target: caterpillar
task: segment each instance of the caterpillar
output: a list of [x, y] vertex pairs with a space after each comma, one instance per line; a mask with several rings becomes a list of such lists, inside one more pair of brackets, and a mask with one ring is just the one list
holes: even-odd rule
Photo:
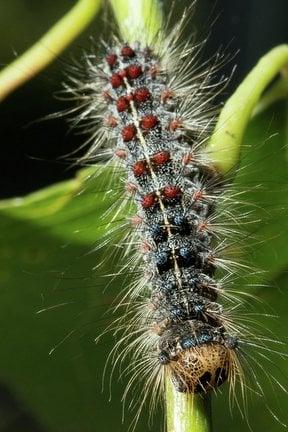
[[[233, 352], [237, 345], [237, 339], [223, 326], [222, 309], [217, 300], [217, 286], [214, 276], [216, 261], [211, 245], [211, 235], [208, 229], [208, 217], [213, 214], [214, 197], [213, 172], [205, 172], [194, 159], [195, 148], [199, 142], [199, 137], [190, 138], [183, 120], [172, 89], [166, 74], [160, 74], [161, 63], [150, 48], [135, 44], [114, 46], [105, 59], [110, 71], [106, 71], [110, 81], [104, 88], [108, 102], [107, 124], [114, 129], [116, 145], [115, 155], [124, 160], [128, 181], [126, 188], [134, 197], [137, 207], [137, 216], [133, 218], [143, 239], [143, 259], [151, 273], [147, 283], [149, 287], [148, 304], [141, 320], [151, 334], [145, 335], [142, 343], [149, 353], [149, 358], [154, 356], [162, 367], [170, 374], [177, 389], [184, 392], [197, 392], [216, 387], [225, 381], [231, 371]], [[145, 347], [147, 336], [151, 347]]]
[[[115, 220], [123, 208], [137, 209], [120, 228], [126, 232], [121, 246], [127, 261], [121, 272], [129, 271], [135, 274], [135, 279], [129, 287], [125, 287], [125, 293], [117, 308], [122, 305], [125, 310], [124, 318], [115, 322], [115, 332], [122, 331], [122, 335], [108, 357], [114, 365], [130, 354], [132, 375], [127, 385], [126, 395], [140, 375], [146, 383], [139, 397], [141, 407], [151, 386], [155, 392], [162, 393], [166, 378], [170, 379], [178, 392], [192, 394], [215, 391], [228, 379], [232, 392], [238, 380], [244, 393], [243, 351], [248, 345], [266, 350], [267, 340], [255, 335], [248, 325], [234, 321], [235, 293], [228, 291], [236, 264], [222, 256], [230, 236], [238, 235], [232, 208], [233, 203], [227, 183], [216, 170], [205, 151], [205, 145], [217, 115], [217, 109], [213, 102], [227, 81], [224, 77], [216, 83], [212, 80], [226, 59], [217, 54], [210, 66], [200, 63], [199, 56], [202, 46], [179, 42], [186, 17], [186, 13], [168, 36], [161, 35], [155, 43], [145, 44], [138, 42], [128, 43], [114, 36], [110, 45], [104, 44], [104, 55], [100, 56], [94, 52], [87, 56], [83, 75], [72, 77], [65, 90], [79, 101], [79, 114], [75, 121], [82, 124], [90, 134], [87, 143], [91, 146], [83, 160], [93, 164], [98, 160], [106, 160], [120, 177], [119, 184], [125, 183], [124, 196], [112, 208]], [[107, 237], [114, 230], [107, 227]], [[222, 274], [217, 276], [219, 268]]]

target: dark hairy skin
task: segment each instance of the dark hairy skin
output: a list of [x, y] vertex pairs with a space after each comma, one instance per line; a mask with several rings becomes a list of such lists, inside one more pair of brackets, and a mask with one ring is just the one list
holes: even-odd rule
[[157, 352], [159, 363], [165, 367], [171, 367], [173, 381], [178, 391], [199, 392], [221, 385], [229, 375], [229, 353], [237, 348], [237, 339], [228, 334], [223, 319], [223, 308], [217, 301], [217, 282], [213, 279], [216, 267], [213, 249], [214, 236], [207, 228], [207, 219], [215, 211], [215, 197], [219, 191], [219, 179], [213, 170], [193, 159], [198, 137], [186, 130], [177, 114], [179, 102], [167, 86], [169, 78], [161, 68], [161, 59], [151, 50], [136, 43], [132, 46], [125, 45], [111, 49], [106, 56], [106, 64], [108, 80], [105, 89], [111, 127], [116, 141], [116, 155], [121, 155], [127, 171], [129, 189], [133, 191], [141, 222], [140, 235], [145, 244], [143, 255], [144, 262], [151, 274], [149, 283], [150, 297], [150, 310], [149, 317], [152, 331], [158, 335]]

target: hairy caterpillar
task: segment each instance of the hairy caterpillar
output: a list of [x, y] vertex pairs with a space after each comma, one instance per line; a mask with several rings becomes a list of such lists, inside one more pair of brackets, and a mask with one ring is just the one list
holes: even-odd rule
[[[225, 191], [226, 185], [213, 168], [213, 164], [202, 151], [215, 115], [215, 109], [209, 105], [217, 93], [219, 85], [211, 85], [211, 76], [217, 70], [219, 60], [204, 72], [197, 63], [198, 47], [176, 46], [181, 22], [168, 38], [154, 45], [128, 44], [115, 38], [112, 46], [107, 48], [104, 61], [91, 54], [88, 58], [87, 76], [74, 80], [74, 85], [67, 90], [80, 99], [81, 114], [77, 121], [84, 121], [92, 133], [92, 145], [85, 160], [94, 161], [99, 157], [112, 156], [112, 164], [120, 164], [126, 172], [126, 197], [118, 208], [124, 207], [128, 201], [135, 203], [138, 211], [131, 221], [134, 226], [134, 234], [127, 247], [126, 256], [134, 249], [138, 255], [127, 265], [141, 275], [141, 282], [127, 290], [123, 304], [128, 303], [127, 316], [131, 317], [129, 325], [117, 322], [119, 329], [124, 329], [124, 334], [111, 354], [114, 364], [132, 349], [133, 368], [151, 385], [161, 388], [165, 377], [171, 378], [178, 392], [201, 393], [217, 389], [228, 377], [232, 390], [238, 377], [242, 377], [241, 355], [243, 347], [250, 344], [266, 349], [265, 342], [253, 334], [246, 325], [235, 324], [233, 320], [233, 307], [226, 302], [235, 300], [224, 287], [229, 284], [229, 277], [215, 278], [215, 271], [218, 266], [229, 274], [234, 271], [232, 263], [220, 256], [227, 238], [236, 230], [221, 227], [222, 217], [231, 216], [231, 197]], [[133, 385], [137, 375], [132, 375], [128, 388]], [[120, 344], [124, 347], [120, 354], [116, 353]], [[104, 128], [97, 129], [104, 120]], [[126, 248], [127, 236], [122, 247]], [[138, 254], [140, 242], [142, 253]], [[225, 298], [226, 310], [222, 305]]]

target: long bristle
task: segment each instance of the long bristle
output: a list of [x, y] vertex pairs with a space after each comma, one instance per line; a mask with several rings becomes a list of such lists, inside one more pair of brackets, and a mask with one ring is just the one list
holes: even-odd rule
[[[111, 239], [113, 246], [103, 259], [107, 263], [114, 263], [122, 257], [123, 266], [111, 269], [111, 280], [121, 274], [126, 276], [122, 290], [117, 297], [113, 311], [123, 310], [123, 316], [117, 319], [105, 332], [111, 329], [118, 338], [106, 362], [112, 364], [112, 375], [118, 365], [123, 376], [130, 375], [124, 397], [125, 401], [140, 379], [144, 380], [144, 386], [138, 396], [140, 406], [135, 415], [136, 421], [150, 392], [152, 407], [164, 392], [164, 379], [170, 378], [179, 392], [196, 393], [215, 391], [228, 378], [231, 404], [235, 403], [246, 417], [246, 392], [250, 387], [246, 374], [247, 365], [259, 368], [258, 358], [246, 352], [252, 346], [259, 350], [272, 351], [262, 336], [254, 336], [255, 319], [239, 311], [255, 297], [237, 286], [239, 275], [258, 271], [237, 258], [245, 244], [242, 229], [243, 225], [253, 223], [253, 210], [247, 210], [241, 196], [246, 192], [234, 188], [231, 179], [223, 179], [203, 149], [217, 118], [219, 108], [214, 101], [227, 84], [229, 77], [217, 78], [219, 69], [227, 62], [227, 54], [218, 52], [212, 59], [201, 62], [201, 51], [206, 43], [181, 42], [181, 35], [189, 14], [185, 13], [168, 35], [159, 34], [155, 45], [143, 46], [136, 41], [129, 45], [114, 36], [112, 46], [106, 44], [104, 57], [93, 52], [85, 57], [86, 64], [82, 73], [72, 76], [65, 88], [71, 99], [78, 101], [78, 107], [71, 110], [73, 126], [79, 126], [89, 135], [84, 145], [90, 147], [79, 163], [95, 163], [102, 159], [119, 180], [119, 188], [116, 192], [117, 199], [103, 219], [112, 214], [102, 242], [94, 249], [106, 246]], [[235, 389], [238, 385], [242, 396], [242, 406]], [[263, 391], [256, 380], [256, 390], [262, 395]], [[134, 395], [128, 406], [134, 405]], [[132, 209], [138, 212], [132, 217]]]

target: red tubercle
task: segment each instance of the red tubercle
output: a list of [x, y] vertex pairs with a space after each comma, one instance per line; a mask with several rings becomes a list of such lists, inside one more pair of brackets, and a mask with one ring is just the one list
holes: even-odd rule
[[117, 61], [117, 55], [113, 53], [111, 53], [107, 55], [106, 58], [105, 57], [107, 63], [111, 68], [116, 65]]
[[127, 157], [127, 151], [124, 149], [117, 149], [114, 154], [121, 159], [125, 160]]
[[131, 47], [127, 45], [128, 46], [124, 46], [121, 50], [121, 54], [124, 58], [125, 57], [131, 58], [135, 56], [135, 52]]
[[204, 196], [204, 192], [202, 190], [198, 190], [194, 192], [192, 196], [193, 201], [197, 201], [201, 200]]
[[170, 159], [170, 152], [166, 151], [162, 151], [157, 153], [152, 156], [151, 161], [156, 165], [163, 165], [167, 163]]
[[212, 254], [207, 255], [206, 258], [206, 263], [210, 264], [211, 265], [216, 266], [217, 264], [217, 260], [216, 256], [211, 253]]
[[167, 102], [168, 100], [173, 98], [174, 96], [174, 92], [170, 89], [168, 88], [164, 90], [161, 94], [161, 101], [163, 104]]
[[182, 195], [182, 191], [181, 191], [180, 187], [172, 185], [168, 185], [167, 187], [166, 185], [162, 191], [163, 198], [164, 197], [168, 199], [173, 199], [178, 198]]
[[129, 106], [130, 106], [128, 98], [125, 96], [120, 96], [117, 101], [116, 103], [116, 107], [118, 111], [119, 112], [123, 112], [127, 110], [128, 110]]
[[115, 127], [118, 125], [118, 120], [114, 116], [110, 115], [108, 116], [104, 119], [104, 123], [106, 126], [114, 128]]
[[173, 132], [178, 129], [183, 125], [183, 120], [180, 118], [176, 118], [172, 120], [169, 124], [169, 130]]
[[152, 193], [145, 195], [142, 199], [141, 204], [144, 209], [148, 209], [152, 207], [156, 204], [157, 198], [154, 193]]
[[154, 115], [151, 114], [144, 117], [140, 120], [140, 124], [142, 129], [147, 130], [154, 128], [159, 122], [158, 117]]
[[129, 124], [122, 129], [121, 134], [124, 142], [128, 142], [132, 140], [136, 137], [136, 128], [133, 124]]
[[208, 230], [209, 224], [207, 221], [200, 221], [197, 228], [199, 232], [203, 232]]
[[146, 240], [144, 240], [140, 246], [140, 251], [144, 253], [146, 253], [152, 250], [152, 245]]
[[[158, 305], [155, 304], [151, 302], [148, 302], [146, 306], [148, 309], [148, 310], [152, 311], [156, 310]], [[155, 303], [155, 298], [154, 301]]]
[[139, 77], [143, 72], [141, 65], [133, 64], [129, 66], [125, 69], [127, 77], [131, 79], [135, 79]]
[[207, 226], [203, 226], [203, 228], [202, 229], [198, 229], [197, 234], [199, 241], [201, 242], [203, 241], [204, 243], [207, 239], [207, 232], [209, 232], [209, 228], [207, 223]]
[[141, 161], [142, 160], [138, 161], [134, 164], [132, 169], [135, 176], [135, 177], [139, 177], [145, 174], [148, 174], [149, 172], [150, 171], [148, 165], [147, 167], [147, 162], [143, 160]]
[[132, 216], [130, 219], [132, 225], [136, 227], [139, 226], [143, 223], [143, 218], [136, 214], [137, 215]]
[[133, 96], [134, 96], [134, 100], [138, 103], [142, 103], [145, 102], [151, 98], [151, 94], [147, 87], [140, 87], [136, 89]]
[[127, 95], [119, 97], [116, 103], [116, 105], [118, 112], [122, 112], [128, 110], [130, 107], [130, 101], [134, 100], [133, 99], [133, 95], [131, 94], [127, 94]]
[[192, 160], [193, 162], [193, 154], [191, 153], [188, 153], [184, 154], [184, 155], [182, 159], [182, 164], [184, 165], [188, 165]]
[[123, 78], [127, 76], [127, 73], [125, 69], [122, 69], [118, 71], [118, 75], [119, 74], [121, 78]]
[[126, 192], [129, 192], [127, 193], [132, 194], [136, 192], [137, 190], [137, 186], [131, 182], [127, 182], [125, 188]]
[[102, 95], [105, 100], [110, 102], [113, 101], [113, 97], [112, 96], [108, 90], [104, 90], [102, 93]]
[[123, 77], [119, 74], [121, 73], [116, 73], [112, 75], [110, 79], [110, 83], [113, 88], [119, 88], [123, 83]]
[[152, 65], [148, 70], [147, 73], [153, 78], [155, 78], [160, 71], [160, 67], [156, 64]]

